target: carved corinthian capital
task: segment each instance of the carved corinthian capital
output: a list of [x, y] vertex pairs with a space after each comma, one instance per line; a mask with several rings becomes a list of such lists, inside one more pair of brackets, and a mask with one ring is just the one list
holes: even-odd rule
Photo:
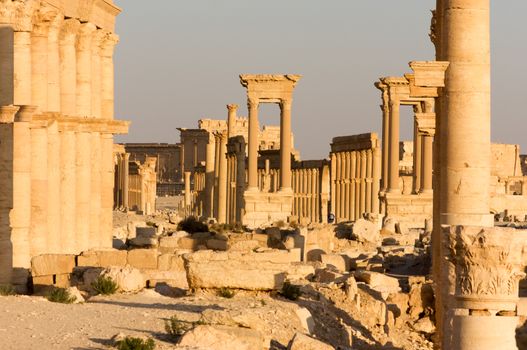
[[0, 0], [0, 24], [5, 24], [12, 25], [15, 31], [21, 31], [30, 32], [33, 28], [32, 22], [33, 15], [40, 5], [38, 1], [34, 0], [28, 0], [24, 1], [20, 0]]
[[478, 310], [514, 311], [519, 297], [519, 281], [526, 276], [522, 271], [522, 262], [521, 258], [522, 250], [521, 245], [515, 243], [515, 238], [518, 234], [515, 229], [490, 227], [478, 227], [448, 226], [444, 229], [444, 243], [446, 258], [451, 267], [450, 271], [455, 272], [455, 295], [459, 308]]
[[91, 23], [84, 23], [80, 25], [80, 26], [76, 42], [76, 46], [78, 51], [90, 51], [92, 48], [92, 42], [93, 34], [97, 29], [95, 25]]
[[78, 20], [74, 19], [68, 19], [63, 22], [63, 23], [60, 29], [59, 39], [60, 39], [61, 44], [67, 44], [74, 45], [78, 31], [80, 27], [80, 23]]
[[102, 40], [101, 47], [101, 55], [104, 57], [109, 57], [109, 58], [113, 57], [115, 49], [115, 47], [119, 41], [119, 36], [113, 33], [106, 33], [106, 34]]

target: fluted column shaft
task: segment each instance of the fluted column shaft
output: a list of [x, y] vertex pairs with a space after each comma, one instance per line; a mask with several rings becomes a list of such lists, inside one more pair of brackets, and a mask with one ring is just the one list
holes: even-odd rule
[[129, 160], [130, 154], [125, 152], [124, 156], [123, 165], [123, 174], [124, 172], [123, 179], [123, 202], [126, 210], [130, 209], [129, 200]]
[[235, 135], [236, 129], [236, 125], [237, 113], [238, 105], [234, 104], [229, 104], [231, 105], [227, 105], [228, 113], [228, 124], [227, 122], [228, 128], [228, 138], [234, 137]]
[[280, 140], [280, 155], [281, 161], [280, 166], [281, 173], [280, 191], [292, 191], [291, 184], [291, 149], [292, 151], [291, 142], [291, 107], [292, 101], [288, 100], [283, 100], [281, 103], [281, 117]]
[[382, 129], [382, 173], [381, 177], [382, 179], [382, 183], [381, 190], [385, 192], [388, 188], [389, 170], [390, 159], [389, 161], [390, 153], [390, 126], [391, 124], [390, 119], [389, 98], [389, 94], [386, 88], [383, 92], [383, 105], [381, 106], [383, 114]]
[[219, 166], [218, 191], [218, 223], [226, 223], [227, 186], [227, 160], [226, 156], [227, 134], [221, 133], [218, 138], [220, 146], [219, 159], [218, 158]]
[[31, 105], [32, 101], [32, 86], [31, 41], [31, 33], [24, 31], [14, 31], [14, 53], [13, 57], [14, 71], [14, 89], [13, 104], [18, 105]]
[[92, 73], [91, 80], [91, 115], [95, 118], [102, 118], [102, 63], [101, 54], [103, 41], [106, 35], [105, 31], [98, 29], [93, 32], [92, 36], [91, 49], [91, 69]]
[[372, 149], [367, 149], [366, 152], [366, 162], [365, 191], [365, 213], [372, 213], [372, 178], [373, 166], [372, 162], [373, 160]]
[[248, 191], [258, 191], [258, 142], [259, 144], [258, 138], [259, 128], [258, 113], [259, 101], [255, 100], [249, 100], [248, 104], [249, 110], [249, 115], [248, 156]]
[[189, 171], [185, 172], [185, 179], [184, 183], [185, 187], [185, 197], [184, 195], [185, 206], [188, 207], [191, 205], [191, 172], [187, 172]]
[[421, 188], [421, 183], [423, 174], [422, 170], [423, 164], [422, 166], [423, 156], [422, 152], [423, 150], [423, 144], [422, 140], [423, 140], [422, 134], [418, 130], [417, 121], [415, 121], [414, 126], [414, 140], [413, 171], [413, 193], [418, 194]]
[[113, 148], [114, 142], [112, 134], [101, 134], [101, 150], [102, 154], [101, 159], [101, 204], [100, 227], [100, 237], [101, 247], [106, 248], [111, 248], [113, 244], [113, 193], [115, 174], [115, 169], [113, 159]]
[[115, 47], [119, 40], [118, 36], [114, 34], [107, 34], [105, 38], [103, 39], [101, 49], [101, 116], [105, 119], [114, 119], [114, 55]]
[[60, 49], [59, 40], [60, 30], [64, 20], [63, 14], [56, 15], [51, 22], [48, 34], [47, 61], [47, 111], [57, 113], [61, 111], [60, 66], [61, 66], [60, 55]]
[[77, 109], [77, 55], [75, 45], [80, 24], [79, 20], [70, 19], [65, 20], [60, 32], [59, 39], [60, 73], [60, 88], [61, 110], [62, 114], [70, 116], [76, 115]]
[[[89, 132], [77, 132], [75, 135], [76, 139], [75, 160], [76, 168], [75, 172], [76, 180], [75, 186], [76, 214], [76, 218], [75, 222], [76, 228], [75, 236], [76, 250], [79, 251], [86, 250], [89, 245], [96, 246], [96, 242], [90, 234], [91, 215], [90, 210], [90, 206], [94, 199], [91, 197], [93, 193], [91, 178], [91, 152], [92, 148], [91, 141], [91, 136]], [[75, 201], [69, 204], [75, 206]]]
[[373, 164], [372, 177], [373, 181], [372, 186], [372, 214], [380, 214], [380, 205], [379, 196], [380, 188], [381, 166], [382, 160], [381, 153], [381, 149], [377, 147], [373, 149]]
[[400, 193], [399, 186], [399, 144], [400, 138], [399, 134], [400, 130], [400, 102], [395, 99], [390, 99], [390, 123], [389, 130], [390, 128], [389, 147], [389, 155], [388, 190], [386, 190], [390, 193]]
[[58, 124], [55, 122], [47, 127], [47, 138], [48, 142], [47, 149], [47, 159], [48, 163], [47, 168], [48, 173], [47, 206], [48, 225], [47, 229], [48, 233], [48, 253], [59, 253], [61, 245], [61, 167], [60, 163], [61, 155], [60, 138], [58, 128]]
[[32, 105], [37, 106], [39, 112], [43, 112], [47, 111], [48, 97], [48, 34], [50, 25], [49, 21], [35, 23], [32, 33], [31, 34], [31, 71], [32, 75], [31, 88]]
[[60, 153], [61, 189], [60, 195], [61, 201], [61, 253], [75, 254], [76, 228], [77, 211], [76, 206], [77, 202], [76, 195], [76, 136], [74, 131], [68, 130], [61, 131]]
[[90, 172], [91, 186], [91, 198], [89, 210], [90, 223], [89, 224], [89, 236], [93, 241], [94, 245], [101, 248], [103, 244], [103, 238], [100, 225], [101, 221], [101, 204], [102, 176], [101, 169], [103, 165], [101, 149], [101, 136], [99, 132], [90, 132], [90, 150], [91, 148], [90, 157], [91, 163], [89, 168]]
[[214, 193], [215, 171], [215, 138], [210, 135], [209, 140], [206, 146], [205, 181], [205, 196], [204, 213], [204, 217], [208, 219], [214, 217]]
[[80, 27], [76, 45], [77, 53], [77, 75], [77, 88], [76, 93], [77, 97], [76, 104], [76, 115], [83, 117], [93, 117], [92, 108], [92, 45], [93, 33], [96, 29], [95, 25], [88, 23], [83, 23]]
[[351, 155], [351, 159], [350, 176], [349, 175], [350, 182], [350, 220], [356, 220], [356, 209], [358, 205], [356, 190], [355, 185], [355, 178], [357, 170], [357, 152], [352, 150]]
[[422, 174], [421, 193], [431, 193], [432, 191], [433, 162], [433, 141], [434, 137], [431, 135], [422, 135], [423, 141], [422, 167]]
[[31, 214], [30, 237], [31, 246], [30, 255], [35, 256], [48, 252], [48, 235], [48, 177], [48, 144], [47, 125], [40, 125], [32, 128], [30, 137], [31, 149]]

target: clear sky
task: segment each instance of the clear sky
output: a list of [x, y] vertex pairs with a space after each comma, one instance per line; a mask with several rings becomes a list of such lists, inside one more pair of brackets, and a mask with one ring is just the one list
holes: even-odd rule
[[[117, 140], [128, 142], [176, 142], [180, 139], [176, 127], [196, 127], [199, 118], [227, 118], [226, 103], [240, 104], [239, 116], [247, 116], [245, 91], [238, 79], [240, 73], [287, 73], [304, 75], [296, 88], [293, 105], [293, 127], [296, 148], [300, 150], [303, 159], [327, 158], [332, 137], [375, 131], [380, 133], [381, 120], [380, 93], [372, 84], [381, 76], [400, 75], [411, 70], [407, 65], [410, 60], [432, 60], [435, 54], [428, 37], [431, 11], [436, 0], [328, 0], [157, 0], [153, 1], [115, 0], [125, 10], [118, 18], [117, 31], [121, 38], [116, 55], [116, 118], [133, 121], [129, 135]], [[521, 144], [523, 153], [527, 153], [527, 88], [527, 27], [525, 23], [527, 0], [493, 1], [492, 12], [493, 68], [493, 142]], [[260, 109], [261, 124], [279, 124], [279, 107], [270, 105]], [[411, 110], [403, 111], [401, 138], [411, 139]]]

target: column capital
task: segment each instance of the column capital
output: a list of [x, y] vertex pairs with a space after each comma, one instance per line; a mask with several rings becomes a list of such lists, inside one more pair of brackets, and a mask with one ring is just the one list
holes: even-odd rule
[[78, 35], [76, 43], [77, 50], [82, 51], [87, 51], [91, 50], [93, 33], [95, 32], [97, 28], [94, 24], [90, 23], [82, 23], [79, 28]]
[[280, 102], [280, 108], [283, 110], [290, 110], [292, 105], [292, 99], [282, 99]]
[[95, 54], [100, 55], [102, 52], [102, 46], [104, 42], [107, 32], [101, 29], [97, 29], [91, 33], [91, 40], [92, 50]]
[[111, 33], [107, 32], [102, 41], [101, 46], [101, 53], [103, 57], [113, 57], [115, 46], [118, 44], [119, 40], [119, 36], [113, 33]]
[[15, 119], [15, 116], [18, 111], [20, 107], [18, 106], [11, 105], [7, 106], [0, 106], [0, 124], [6, 124], [13, 123]]
[[12, 25], [14, 30], [18, 32], [31, 32], [33, 29], [33, 15], [39, 6], [40, 5], [33, 1], [24, 2], [26, 1], [2, 1], [0, 4], [0, 23], [3, 23]]
[[229, 104], [226, 106], [229, 112], [235, 111], [240, 107], [236, 104]]
[[260, 102], [261, 101], [257, 98], [255, 98], [250, 97], [247, 101], [248, 106], [249, 110], [251, 108], [257, 108], [259, 106]]
[[74, 19], [68, 19], [64, 20], [60, 28], [59, 38], [62, 43], [64, 44], [68, 43], [70, 44], [74, 44], [77, 35], [80, 27], [80, 23], [78, 20]]

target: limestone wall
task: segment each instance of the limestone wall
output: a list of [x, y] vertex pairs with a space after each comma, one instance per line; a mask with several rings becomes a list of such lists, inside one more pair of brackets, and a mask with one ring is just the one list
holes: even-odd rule
[[121, 12], [110, 0], [100, 0], [89, 2], [77, 0], [15, 1], [7, 0], [0, 3], [0, 106], [2, 137], [0, 148], [2, 158], [0, 166], [5, 172], [0, 181], [3, 197], [0, 204], [0, 215], [4, 218], [0, 232], [0, 283], [13, 283], [23, 292], [32, 256], [48, 253], [64, 253], [73, 254], [94, 247], [111, 247], [114, 174], [113, 149], [113, 135], [128, 132], [128, 123], [114, 120], [114, 70], [113, 53], [119, 37], [114, 34], [115, 17]]
[[355, 221], [367, 213], [378, 214], [380, 209], [379, 204], [380, 172], [381, 163], [380, 152], [380, 143], [376, 133], [356, 135], [334, 138], [331, 147], [331, 209], [335, 216], [336, 222]]

